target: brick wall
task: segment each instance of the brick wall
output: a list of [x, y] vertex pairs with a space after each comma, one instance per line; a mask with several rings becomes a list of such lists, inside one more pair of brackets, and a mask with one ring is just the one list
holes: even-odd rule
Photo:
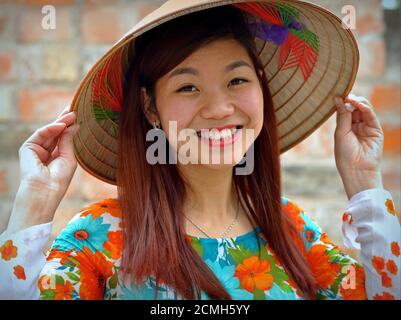
[[[99, 57], [132, 26], [143, 16], [163, 2], [152, 0], [135, 1], [121, 0], [42, 0], [10, 1], [1, 0], [0, 5], [0, 198], [0, 231], [6, 226], [19, 181], [18, 152], [19, 146], [34, 130], [52, 120], [71, 100], [80, 80]], [[381, 119], [385, 132], [385, 147], [383, 174], [385, 187], [392, 192], [398, 211], [400, 207], [400, 92], [399, 59], [392, 59], [393, 51], [387, 49], [386, 41], [395, 42], [385, 27], [384, 14], [378, 0], [356, 0], [338, 1], [316, 0], [312, 1], [332, 10], [340, 17], [342, 5], [353, 4], [357, 11], [357, 27], [354, 31], [360, 46], [361, 64], [354, 92], [365, 96], [372, 101]], [[298, 146], [282, 156], [284, 193], [311, 214], [335, 242], [341, 244], [341, 216], [347, 201], [340, 178], [335, 167], [333, 152], [333, 135], [336, 121], [332, 116], [319, 130]], [[115, 188], [97, 180], [78, 168], [70, 187], [56, 214], [53, 235], [57, 234], [77, 211], [87, 204], [108, 197], [116, 196]], [[57, 26], [55, 30], [44, 30], [41, 26], [41, 8], [49, 3], [56, 7]]]

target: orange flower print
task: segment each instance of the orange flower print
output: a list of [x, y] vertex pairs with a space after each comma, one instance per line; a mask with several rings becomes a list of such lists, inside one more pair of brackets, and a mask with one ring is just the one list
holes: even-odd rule
[[116, 260], [120, 258], [121, 257], [122, 249], [122, 231], [109, 231], [108, 236], [109, 240], [103, 244], [104, 249], [110, 252], [110, 256], [111, 258]]
[[373, 300], [395, 300], [395, 297], [391, 294], [387, 292], [383, 292], [383, 294], [382, 295], [376, 294], [373, 298]]
[[328, 244], [329, 244], [334, 247], [332, 248], [338, 249], [338, 246], [336, 244], [332, 243], [331, 239], [328, 237], [327, 233], [325, 233], [323, 232], [320, 237], [320, 241], [327, 245]]
[[241, 287], [249, 292], [253, 292], [257, 288], [261, 290], [269, 290], [273, 285], [273, 276], [267, 272], [271, 271], [270, 270], [270, 264], [268, 260], [261, 260], [256, 256], [249, 257], [251, 258], [244, 259], [242, 263], [237, 265], [235, 275], [240, 281]]
[[385, 260], [381, 257], [377, 256], [373, 256], [372, 261], [371, 263], [374, 268], [379, 275], [380, 275], [385, 266]]
[[304, 211], [303, 210], [297, 206], [297, 205], [290, 201], [285, 201], [287, 202], [282, 203], [282, 208], [283, 212], [290, 216], [291, 220], [298, 231], [299, 230], [304, 231], [303, 229], [305, 225], [305, 221], [304, 220], [300, 215], [300, 213]]
[[52, 279], [50, 276], [46, 275], [42, 275], [39, 279], [37, 283], [39, 290], [42, 292], [46, 290], [53, 289], [54, 287], [52, 289], [52, 285], [55, 285], [52, 283]]
[[313, 274], [317, 282], [322, 289], [326, 289], [331, 286], [338, 274], [340, 270], [341, 266], [338, 264], [334, 264], [330, 262], [328, 255], [325, 254], [326, 246], [321, 244], [313, 245], [308, 253], [307, 258]]
[[306, 233], [306, 237], [309, 242], [313, 242], [315, 239], [315, 232], [312, 230], [307, 230]]
[[346, 211], [344, 214], [343, 212], [342, 221], [344, 222], [348, 222], [350, 224], [354, 223], [353, 222], [352, 215], [347, 213]]
[[95, 219], [101, 216], [106, 213], [108, 213], [115, 217], [120, 218], [121, 218], [120, 206], [118, 200], [109, 198], [99, 202], [93, 204], [84, 209], [82, 213], [80, 215], [81, 217], [85, 217], [89, 215], [90, 214], [92, 214], [92, 218]]
[[382, 272], [381, 275], [382, 285], [387, 288], [391, 288], [392, 286], [392, 281], [390, 277], [389, 278], [386, 272]]
[[69, 258], [72, 257], [71, 252], [74, 250], [64, 251], [60, 251], [56, 249], [58, 248], [51, 249], [46, 259], [49, 261], [53, 260], [55, 258], [60, 258], [60, 264], [64, 266], [68, 266], [69, 265], [74, 266], [72, 262], [69, 261]]
[[22, 280], [26, 280], [26, 277], [24, 267], [20, 265], [18, 265], [13, 268], [14, 270], [14, 274], [17, 278], [18, 279]]
[[342, 284], [341, 283], [340, 289], [341, 295], [344, 300], [368, 300], [365, 288], [365, 273], [363, 268], [355, 266], [356, 265], [352, 265], [348, 267], [351, 268], [355, 268], [355, 286], [354, 288], [348, 287]]
[[392, 242], [391, 245], [391, 250], [392, 254], [398, 257], [399, 255], [400, 257], [400, 247], [398, 243], [396, 242]]
[[66, 284], [56, 284], [56, 286], [54, 298], [56, 300], [72, 300], [72, 296], [74, 288], [73, 287], [69, 281], [68, 280], [64, 283]]
[[395, 216], [396, 215], [396, 211], [395, 210], [393, 201], [390, 199], [386, 199], [385, 205], [387, 208], [387, 210], [390, 214]]
[[6, 261], [8, 261], [16, 257], [17, 257], [17, 251], [18, 251], [17, 247], [13, 245], [13, 241], [12, 240], [8, 240], [4, 242], [4, 243], [0, 248], [1, 258]]
[[394, 275], [396, 275], [398, 271], [398, 268], [395, 262], [391, 259], [389, 259], [386, 264], [386, 267], [389, 272]]
[[78, 268], [80, 269], [80, 280], [81, 284], [79, 290], [80, 297], [84, 300], [102, 300], [104, 297], [104, 291], [107, 279], [113, 275], [112, 268], [113, 264], [106, 259], [103, 253], [98, 250], [93, 254], [90, 248], [84, 247], [83, 250], [78, 252], [74, 258], [79, 262]]

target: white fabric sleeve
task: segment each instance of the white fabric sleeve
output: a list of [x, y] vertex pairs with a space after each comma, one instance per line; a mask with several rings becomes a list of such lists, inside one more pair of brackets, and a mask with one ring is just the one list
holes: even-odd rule
[[400, 285], [401, 259], [400, 253], [401, 227], [394, 206], [391, 194], [387, 191], [383, 189], [369, 189], [356, 194], [351, 198], [343, 217], [342, 231], [344, 239], [344, 245], [349, 248], [353, 248], [359, 251], [360, 260], [364, 267], [366, 280], [365, 287], [369, 299], [382, 299], [386, 300], [391, 299], [401, 299]]
[[34, 300], [39, 299], [39, 289], [37, 283], [39, 275], [45, 264], [46, 260], [44, 249], [50, 237], [53, 222], [36, 225], [17, 232], [10, 234], [6, 230], [0, 236], [0, 299], [27, 300]]

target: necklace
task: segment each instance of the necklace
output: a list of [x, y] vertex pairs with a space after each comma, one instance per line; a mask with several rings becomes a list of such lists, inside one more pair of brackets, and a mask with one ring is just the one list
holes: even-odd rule
[[[237, 206], [236, 215], [233, 221], [232, 222], [225, 231], [221, 234], [220, 238], [224, 238], [228, 232], [230, 232], [233, 226], [234, 226], [238, 219], [239, 213], [239, 201], [238, 199]], [[184, 215], [187, 220], [200, 231], [204, 234], [209, 238], [212, 238], [209, 234], [205, 232], [202, 228], [197, 225], [190, 219], [185, 215]]]

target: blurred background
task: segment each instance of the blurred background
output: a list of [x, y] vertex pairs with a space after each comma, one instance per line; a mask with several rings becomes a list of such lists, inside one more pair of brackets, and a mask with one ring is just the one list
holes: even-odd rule
[[[19, 181], [18, 148], [36, 129], [53, 120], [71, 101], [80, 81], [100, 56], [146, 14], [161, 5], [165, 1], [151, 0], [142, 1], [128, 0], [0, 0], [0, 233], [6, 228]], [[382, 169], [385, 188], [392, 193], [397, 211], [400, 212], [401, 180], [400, 176], [401, 120], [400, 74], [401, 70], [400, 57], [401, 48], [400, 33], [400, 0], [315, 0], [310, 2], [323, 6], [341, 17], [343, 5], [354, 5], [356, 12], [356, 27], [353, 31], [358, 41], [361, 56], [359, 71], [353, 93], [367, 97], [374, 105], [385, 132], [384, 159]], [[333, 149], [334, 143], [335, 115], [318, 130], [300, 144], [282, 156], [283, 191], [285, 196], [293, 200], [316, 220], [322, 228], [338, 245], [342, 246], [341, 218], [348, 201], [335, 166]], [[72, 217], [85, 205], [110, 197], [116, 197], [116, 188], [100, 181], [78, 168], [69, 189], [56, 214], [52, 236], [48, 245]], [[41, 9], [46, 5], [53, 5], [56, 10], [56, 29], [44, 30], [41, 23], [44, 16]], [[357, 258], [357, 252], [345, 251]]]

